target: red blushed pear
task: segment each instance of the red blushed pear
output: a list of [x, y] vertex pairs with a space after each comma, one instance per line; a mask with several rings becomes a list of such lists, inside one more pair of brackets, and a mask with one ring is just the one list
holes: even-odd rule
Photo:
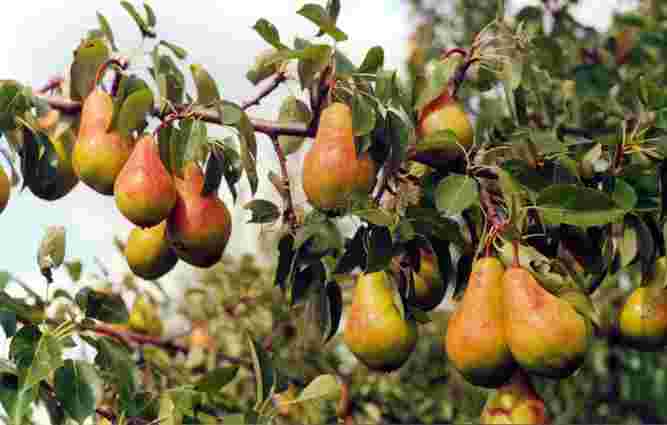
[[517, 265], [506, 270], [502, 277], [503, 293], [503, 306], [505, 333], [506, 339], [513, 356], [521, 367], [529, 373], [545, 377], [562, 379], [569, 376], [577, 370], [583, 362], [590, 346], [592, 335], [592, 325], [589, 320], [577, 312], [569, 302], [554, 295], [545, 290], [528, 270]]
[[10, 182], [8, 177], [0, 166], [0, 213], [3, 211], [8, 203], [10, 195]]
[[194, 266], [205, 268], [213, 266], [220, 260], [231, 234], [231, 216], [223, 201], [219, 199], [216, 192], [203, 196], [204, 177], [200, 167], [195, 163], [189, 163], [184, 169], [184, 179], [176, 178], [175, 182], [178, 195], [176, 203], [167, 220], [167, 236], [174, 250], [180, 259]]
[[146, 135], [141, 138], [135, 147], [130, 157], [117, 177], [114, 186], [114, 193], [117, 207], [124, 216], [134, 224], [141, 227], [153, 227], [167, 218], [176, 201], [177, 195], [172, 176], [161, 161], [157, 145], [152, 136]]
[[118, 131], [113, 130], [109, 131], [113, 116], [113, 99], [100, 88], [94, 90], [87, 96], [82, 108], [80, 125], [77, 140], [74, 146], [72, 164], [75, 172], [81, 181], [101, 194], [112, 195], [116, 178], [128, 159], [132, 151], [133, 143], [131, 139], [122, 137]]
[[303, 173], [303, 189], [310, 203], [315, 207], [322, 210], [333, 210], [343, 208], [354, 193], [367, 193], [374, 187], [377, 171], [377, 166], [367, 152], [358, 157], [354, 140], [351, 109], [343, 103], [333, 103], [322, 111], [317, 134], [313, 145], [304, 158]]
[[510, 424], [533, 425], [548, 425], [551, 421], [547, 414], [546, 407], [544, 402], [537, 393], [525, 373], [519, 370], [516, 373], [509, 382], [490, 395], [483, 409], [480, 421], [483, 424]]
[[[446, 90], [445, 92], [425, 107], [420, 114], [417, 129], [418, 136], [420, 140], [417, 144], [418, 155], [426, 155], [435, 160], [452, 160], [462, 157], [464, 153], [463, 148], [467, 150], [471, 147], [474, 141], [474, 131], [469, 118], [459, 101]], [[424, 140], [440, 131], [449, 130], [456, 134], [458, 143], [446, 138], [437, 138], [428, 142]]]

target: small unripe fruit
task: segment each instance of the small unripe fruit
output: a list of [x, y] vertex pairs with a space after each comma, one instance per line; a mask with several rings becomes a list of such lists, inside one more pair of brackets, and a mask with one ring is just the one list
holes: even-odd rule
[[166, 238], [166, 222], [162, 222], [156, 226], [146, 229], [134, 228], [131, 232], [125, 247], [124, 253], [131, 271], [136, 275], [144, 279], [150, 280], [154, 280], [159, 278], [173, 269], [178, 260], [177, 256]]

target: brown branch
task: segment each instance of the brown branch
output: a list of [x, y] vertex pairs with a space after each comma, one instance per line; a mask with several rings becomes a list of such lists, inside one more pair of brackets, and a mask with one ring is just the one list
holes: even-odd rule
[[284, 72], [277, 72], [273, 77], [269, 84], [266, 85], [257, 95], [241, 104], [241, 109], [246, 110], [251, 107], [255, 105], [260, 105], [261, 100], [273, 92], [282, 82], [286, 81], [286, 76]]
[[64, 81], [63, 77], [57, 77], [51, 78], [46, 84], [36, 91], [38, 93], [44, 94], [59, 87]]
[[[288, 135], [306, 137], [314, 137], [316, 130], [316, 125], [308, 126], [302, 123], [280, 123], [275, 121], [256, 118], [250, 118], [251, 123], [255, 131], [273, 137], [281, 135]], [[69, 114], [76, 114], [80, 112], [82, 107], [81, 102], [73, 100], [60, 96], [49, 96], [44, 94], [36, 93], [35, 97], [47, 102], [53, 108]], [[211, 109], [203, 109], [195, 111], [195, 115], [204, 122], [221, 125], [222, 123], [217, 110]], [[177, 113], [188, 109], [189, 105], [175, 105], [174, 108]], [[157, 117], [161, 116], [159, 109], [155, 109], [152, 114]], [[313, 123], [318, 122], [314, 118]]]

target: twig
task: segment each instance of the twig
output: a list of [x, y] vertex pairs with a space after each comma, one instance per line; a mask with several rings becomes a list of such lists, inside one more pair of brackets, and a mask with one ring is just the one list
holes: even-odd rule
[[44, 94], [58, 87], [64, 82], [63, 78], [58, 76], [58, 77], [51, 78], [45, 85], [36, 91], [38, 93]]
[[274, 75], [270, 83], [265, 86], [257, 95], [241, 104], [241, 109], [246, 110], [252, 106], [259, 105], [261, 100], [273, 92], [282, 82], [286, 81], [286, 76], [284, 72], [279, 72]]
[[385, 191], [388, 187], [389, 177], [389, 173], [386, 165], [383, 169], [383, 170], [379, 184], [377, 193], [375, 196], [375, 202], [379, 204]]
[[282, 179], [283, 189], [282, 193], [286, 207], [283, 213], [284, 219], [289, 225], [291, 230], [295, 231], [297, 227], [296, 215], [294, 210], [294, 206], [291, 191], [290, 181], [287, 166], [287, 159], [281, 146], [280, 145], [277, 137], [272, 137], [272, 143], [280, 164]]

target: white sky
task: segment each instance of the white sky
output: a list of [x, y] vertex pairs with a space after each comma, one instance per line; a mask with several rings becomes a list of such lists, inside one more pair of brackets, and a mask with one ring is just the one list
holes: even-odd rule
[[[239, 102], [256, 90], [246, 81], [244, 75], [255, 53], [267, 46], [251, 28], [259, 17], [266, 17], [280, 29], [284, 40], [290, 43], [295, 35], [312, 34], [313, 25], [294, 13], [306, 2], [301, 0], [186, 1], [154, 0], [150, 2], [156, 10], [159, 36], [174, 41], [187, 49], [193, 62], [202, 63], [218, 81], [223, 97]], [[112, 197], [103, 197], [80, 183], [71, 194], [54, 203], [41, 202], [27, 190], [23, 193], [14, 192], [9, 206], [0, 217], [0, 230], [3, 242], [0, 248], [0, 270], [5, 269], [18, 274], [31, 282], [41, 285], [35, 259], [36, 250], [44, 229], [50, 224], [63, 224], [68, 230], [68, 258], [82, 258], [90, 270], [94, 254], [117, 270], [125, 270], [124, 260], [113, 250], [112, 241], [115, 234], [124, 239], [132, 226], [116, 211]], [[0, 62], [0, 78], [13, 78], [37, 86], [63, 71], [71, 59], [71, 52], [85, 31], [96, 26], [95, 12], [99, 10], [108, 17], [121, 49], [138, 47], [139, 37], [134, 25], [117, 2], [108, 0], [68, 1], [61, 0], [41, 1], [10, 2], [3, 6], [3, 22], [0, 26], [0, 57], [7, 58]], [[387, 66], [398, 68], [402, 65], [409, 31], [408, 8], [402, 0], [344, 0], [339, 26], [350, 35], [350, 41], [339, 46], [356, 61], [360, 61], [367, 50], [376, 44], [385, 47]], [[221, 194], [232, 211], [236, 223], [228, 251], [234, 253], [255, 251], [251, 242], [257, 239], [257, 225], [241, 226], [250, 214], [239, 206], [249, 200], [247, 188], [236, 206], [232, 207], [230, 196], [224, 185]], [[611, 8], [632, 3], [627, 1], [587, 0], [577, 13], [586, 23], [602, 28], [609, 22]], [[276, 199], [265, 177], [268, 169], [279, 170], [271, 150], [260, 149], [260, 197]], [[290, 91], [283, 87], [278, 95], [253, 111], [255, 115], [272, 117], [278, 105], [276, 100]], [[526, 4], [538, 4], [539, 1], [514, 0], [514, 10]], [[259, 146], [266, 146], [266, 140], [260, 137]], [[298, 165], [298, 155], [291, 163]]]

